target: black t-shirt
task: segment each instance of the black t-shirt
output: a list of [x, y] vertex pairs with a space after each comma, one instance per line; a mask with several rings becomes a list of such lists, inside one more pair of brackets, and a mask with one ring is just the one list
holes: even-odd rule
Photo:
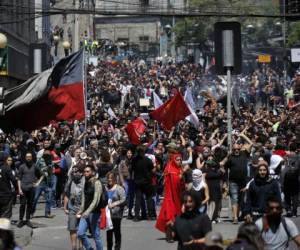
[[233, 182], [237, 183], [241, 185], [246, 185], [247, 181], [247, 174], [248, 168], [247, 170], [248, 159], [247, 155], [243, 152], [241, 152], [238, 156], [234, 155], [231, 155], [227, 162], [225, 167], [229, 169], [230, 170], [229, 175], [229, 180]]
[[152, 171], [154, 167], [152, 161], [148, 158], [145, 156], [141, 157], [135, 157], [132, 162], [132, 169], [134, 181], [136, 185], [144, 185], [151, 184], [152, 176]]
[[188, 242], [192, 240], [193, 239], [199, 239], [205, 237], [206, 234], [212, 230], [211, 222], [207, 214], [200, 214], [200, 213], [196, 211], [192, 214], [188, 214], [184, 213], [181, 215], [176, 217], [174, 225], [174, 229], [176, 237], [178, 241], [178, 250], [200, 250], [202, 249], [201, 245], [197, 244], [186, 246], [183, 245], [184, 242]]

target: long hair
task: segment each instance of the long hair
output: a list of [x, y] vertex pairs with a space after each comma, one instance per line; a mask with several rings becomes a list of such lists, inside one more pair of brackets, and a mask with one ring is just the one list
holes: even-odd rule
[[261, 234], [257, 226], [253, 223], [244, 223], [239, 227], [238, 231], [237, 238], [247, 240], [249, 244], [253, 245], [257, 250], [264, 250], [264, 242], [261, 236]]

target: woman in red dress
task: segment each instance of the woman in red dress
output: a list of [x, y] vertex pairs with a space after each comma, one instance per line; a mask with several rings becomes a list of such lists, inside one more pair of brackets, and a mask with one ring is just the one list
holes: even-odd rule
[[164, 173], [165, 182], [164, 187], [164, 198], [160, 212], [155, 227], [162, 232], [166, 233], [167, 241], [171, 241], [171, 234], [170, 227], [175, 220], [176, 216], [181, 215], [182, 204], [181, 199], [181, 195], [184, 190], [184, 182], [182, 176], [183, 172], [181, 166], [182, 158], [179, 153], [172, 153], [169, 158], [169, 160], [165, 168]]

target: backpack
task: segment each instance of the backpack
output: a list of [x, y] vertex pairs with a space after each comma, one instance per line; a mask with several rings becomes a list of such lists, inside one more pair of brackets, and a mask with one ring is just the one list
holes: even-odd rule
[[[288, 248], [289, 242], [291, 238], [291, 235], [288, 229], [287, 224], [284, 216], [283, 218], [282, 216], [281, 221], [281, 222], [285, 231], [286, 235], [287, 233], [288, 240], [286, 244], [286, 248]], [[261, 236], [264, 231], [264, 226], [262, 226], [261, 234]], [[262, 223], [265, 223], [263, 222], [264, 218], [262, 218]]]
[[108, 196], [106, 188], [101, 181], [100, 181], [102, 188], [102, 193], [100, 198], [99, 205], [101, 209], [106, 207], [108, 204]]
[[288, 180], [293, 180], [297, 179], [298, 181], [299, 175], [299, 160], [297, 156], [292, 156], [287, 159], [287, 169], [285, 175], [285, 180], [290, 181]]

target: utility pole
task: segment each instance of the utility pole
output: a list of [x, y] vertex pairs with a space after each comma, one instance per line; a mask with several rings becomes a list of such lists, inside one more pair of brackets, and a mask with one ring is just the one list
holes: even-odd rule
[[[73, 32], [74, 36], [73, 41], [74, 45], [73, 43], [74, 52], [77, 52], [79, 49], [79, 25], [78, 20], [79, 16], [78, 14], [74, 14]], [[79, 5], [78, 6], [78, 1], [75, 1], [75, 9], [78, 9]]]

